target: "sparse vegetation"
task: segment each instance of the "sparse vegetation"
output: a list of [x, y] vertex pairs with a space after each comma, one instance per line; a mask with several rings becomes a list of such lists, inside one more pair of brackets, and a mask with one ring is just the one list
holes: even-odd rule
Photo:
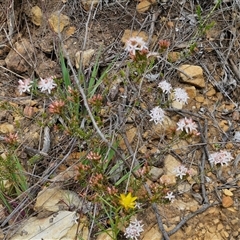
[[[20, 239], [23, 235], [44, 238], [45, 224], [41, 232], [29, 233], [19, 223], [28, 224], [25, 220], [38, 221], [30, 217], [37, 215], [43, 219], [48, 219], [49, 229], [56, 216], [51, 212], [74, 212], [70, 225], [65, 227], [74, 231], [74, 239], [99, 239], [103, 236], [113, 239], [145, 239], [152, 228], [152, 222], [156, 223], [159, 236], [166, 240], [178, 233], [177, 239], [199, 239], [207, 236], [225, 239], [233, 237], [236, 226], [230, 221], [239, 216], [225, 213], [229, 223], [228, 228], [224, 228], [225, 220], [218, 221], [218, 214], [231, 206], [233, 213], [237, 212], [237, 206], [233, 201], [239, 197], [238, 142], [234, 140], [233, 132], [239, 132], [239, 109], [236, 108], [239, 88], [237, 71], [231, 55], [239, 51], [239, 28], [235, 26], [236, 32], [231, 37], [231, 47], [227, 44], [216, 47], [220, 32], [234, 22], [228, 15], [234, 11], [235, 1], [224, 8], [227, 3], [219, 0], [213, 3], [162, 3], [150, 4], [152, 9], [135, 14], [136, 2], [101, 1], [97, 6], [66, 1], [62, 8], [62, 15], [57, 14], [58, 28], [49, 17], [53, 12], [51, 7], [59, 11], [60, 7], [43, 1], [36, 1], [43, 17], [39, 24], [31, 2], [24, 3], [22, 13], [10, 8], [12, 13], [25, 14], [26, 29], [18, 23], [21, 38], [28, 39], [34, 53], [24, 46], [20, 56], [25, 62], [11, 68], [6, 56], [4, 70], [0, 101], [0, 133], [0, 211], [3, 239]], [[192, 230], [201, 220], [196, 215], [201, 214], [207, 221], [211, 221], [203, 214], [211, 208], [218, 209], [212, 214], [223, 227], [218, 231], [210, 231], [204, 235]], [[14, 52], [20, 52], [21, 39], [12, 44], [11, 25], [6, 25], [11, 16], [3, 14], [3, 24], [9, 30], [0, 29], [2, 39], [6, 38]], [[74, 40], [83, 25], [86, 32], [81, 40], [80, 62], [73, 58], [80, 44]], [[43, 29], [60, 42], [50, 42], [43, 38], [43, 44], [35, 45], [39, 32], [44, 36]], [[102, 29], [106, 13], [113, 17], [112, 34]], [[47, 196], [41, 206], [37, 206], [46, 189], [57, 189], [52, 196]], [[38, 68], [39, 61], [29, 64], [38, 57], [46, 60], [48, 67]], [[88, 58], [83, 51], [91, 47], [96, 48], [95, 55]], [[232, 69], [227, 64], [221, 51], [228, 52]], [[225, 87], [227, 76], [232, 79], [232, 88]], [[28, 70], [20, 70], [21, 65], [34, 66]], [[123, 19], [131, 16], [132, 26]], [[152, 13], [153, 22], [148, 19], [147, 13]], [[130, 35], [125, 36], [126, 32], [126, 28], [131, 28]], [[81, 17], [77, 16], [73, 8], [78, 10]], [[103, 38], [103, 46], [99, 47], [99, 41]], [[176, 219], [178, 214], [183, 214], [182, 219]], [[8, 83], [4, 75], [13, 80]], [[108, 34], [111, 41], [105, 44]], [[75, 29], [76, 24], [80, 24], [80, 29]], [[186, 222], [193, 228], [189, 230]], [[189, 71], [192, 66], [197, 67]]]

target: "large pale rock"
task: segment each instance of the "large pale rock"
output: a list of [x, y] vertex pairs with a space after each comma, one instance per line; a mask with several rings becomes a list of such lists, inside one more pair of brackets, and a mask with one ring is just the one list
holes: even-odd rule
[[49, 23], [51, 28], [52, 28], [54, 32], [59, 33], [57, 32], [62, 32], [65, 27], [69, 25], [70, 21], [69, 17], [65, 15], [58, 12], [53, 12], [55, 13], [52, 13], [50, 18], [48, 20]]
[[171, 155], [169, 153], [164, 160], [164, 173], [170, 175], [176, 175], [175, 170], [175, 169], [181, 165], [181, 162], [179, 161]]
[[88, 233], [89, 235], [88, 229], [86, 226], [86, 218], [84, 222], [83, 219], [79, 219], [81, 222], [78, 228], [78, 214], [75, 212], [65, 211], [61, 211], [48, 217], [39, 219], [38, 217], [34, 217], [30, 218], [25, 222], [24, 222], [18, 231], [10, 240], [42, 239], [49, 239], [53, 240], [66, 239], [75, 239], [77, 233], [81, 234], [81, 239], [86, 240], [88, 239]]
[[32, 18], [31, 19], [33, 23], [37, 26], [40, 26], [42, 24], [42, 20], [43, 16], [42, 11], [40, 8], [41, 7], [35, 6], [31, 9]]
[[184, 64], [186, 65], [181, 65], [179, 68], [179, 74], [182, 81], [182, 82], [187, 83], [188, 83], [195, 86], [199, 88], [204, 88], [205, 86], [205, 82], [203, 74], [203, 70], [200, 66], [190, 65]]
[[82, 201], [75, 192], [59, 189], [61, 188], [55, 187], [57, 188], [52, 188], [44, 189], [40, 192], [38, 194], [34, 209], [36, 211], [42, 212], [42, 217], [44, 214], [44, 212], [57, 212], [60, 210], [64, 209], [68, 206], [73, 205], [77, 207], [77, 208], [81, 208], [83, 202]]
[[8, 69], [9, 69], [15, 72], [22, 73], [26, 72], [30, 68], [31, 68], [33, 54], [34, 50], [31, 43], [27, 39], [23, 38], [22, 37], [21, 41], [16, 42], [11, 50], [7, 56], [5, 60]]

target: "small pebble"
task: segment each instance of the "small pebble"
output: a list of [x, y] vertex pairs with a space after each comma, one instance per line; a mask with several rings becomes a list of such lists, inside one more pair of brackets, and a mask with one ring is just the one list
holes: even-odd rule
[[229, 196], [223, 196], [222, 201], [222, 206], [225, 208], [227, 208], [233, 205], [233, 203], [234, 203], [232, 198]]
[[233, 194], [230, 190], [226, 189], [223, 189], [223, 193], [227, 196], [233, 196]]

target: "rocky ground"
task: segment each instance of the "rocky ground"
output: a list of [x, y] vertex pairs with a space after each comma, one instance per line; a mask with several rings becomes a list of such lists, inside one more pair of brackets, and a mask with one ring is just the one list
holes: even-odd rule
[[[105, 104], [99, 111], [100, 118], [104, 119], [101, 129], [106, 135], [110, 135], [119, 140], [118, 148], [121, 153], [142, 163], [148, 163], [150, 171], [146, 181], [152, 192], [164, 183], [173, 191], [176, 197], [172, 203], [164, 204], [157, 202], [157, 208], [160, 213], [163, 230], [156, 216], [156, 210], [143, 198], [148, 199], [146, 190], [140, 189], [138, 194], [143, 203], [143, 208], [137, 216], [144, 225], [144, 231], [139, 238], [144, 240], [171, 239], [207, 239], [240, 239], [240, 221], [239, 217], [240, 203], [240, 172], [239, 168], [240, 152], [240, 118], [239, 114], [240, 74], [240, 2], [236, 0], [211, 1], [145, 1], [84, 1], [56, 0], [48, 1], [34, 0], [24, 1], [1, 1], [0, 28], [0, 152], [2, 162], [10, 149], [5, 140], [9, 133], [18, 133], [18, 147], [16, 151], [28, 183], [28, 191], [15, 195], [11, 192], [11, 182], [1, 177], [1, 193], [13, 206], [10, 212], [0, 197], [0, 239], [112, 239], [105, 234], [96, 235], [99, 230], [93, 227], [88, 215], [92, 205], [89, 199], [85, 200], [81, 184], [76, 183], [77, 168], [73, 168], [90, 149], [97, 133], [93, 132], [89, 142], [74, 137], [56, 125], [66, 124], [59, 118], [48, 117], [46, 110], [52, 99], [44, 96], [25, 93], [20, 95], [17, 87], [19, 79], [31, 78], [62, 77], [60, 58], [61, 45], [65, 49], [64, 56], [67, 63], [67, 56], [76, 70], [82, 67], [85, 78], [89, 79], [98, 60], [99, 66], [96, 78], [100, 78], [110, 64], [112, 69], [99, 87], [97, 92], [105, 96]], [[148, 43], [150, 51], [156, 51], [159, 40], [167, 40], [170, 44], [150, 70], [142, 75], [137, 83], [131, 75], [127, 75], [129, 56], [124, 50], [124, 45], [129, 37], [139, 35]], [[158, 83], [165, 79], [174, 86], [185, 89], [189, 97], [187, 105], [183, 105], [173, 101], [170, 105], [165, 106], [166, 116], [163, 124], [155, 124], [149, 121], [149, 111], [157, 105], [170, 100], [162, 94], [160, 99]], [[173, 137], [178, 120], [183, 117], [192, 118], [198, 125], [200, 135], [183, 139]], [[232, 153], [233, 159], [227, 166], [214, 166], [209, 163], [209, 154], [222, 150]], [[194, 176], [181, 179], [175, 177], [174, 169], [182, 163], [195, 172]], [[46, 137], [50, 142], [46, 148]], [[123, 235], [117, 239], [125, 239]], [[81, 209], [81, 215], [76, 209]]]

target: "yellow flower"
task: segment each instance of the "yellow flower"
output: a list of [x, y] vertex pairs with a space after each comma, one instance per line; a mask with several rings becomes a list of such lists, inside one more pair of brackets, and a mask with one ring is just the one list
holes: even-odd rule
[[127, 211], [130, 208], [135, 208], [136, 202], [134, 201], [138, 198], [136, 197], [132, 197], [131, 192], [126, 195], [124, 194], [120, 194], [120, 198], [119, 202]]

